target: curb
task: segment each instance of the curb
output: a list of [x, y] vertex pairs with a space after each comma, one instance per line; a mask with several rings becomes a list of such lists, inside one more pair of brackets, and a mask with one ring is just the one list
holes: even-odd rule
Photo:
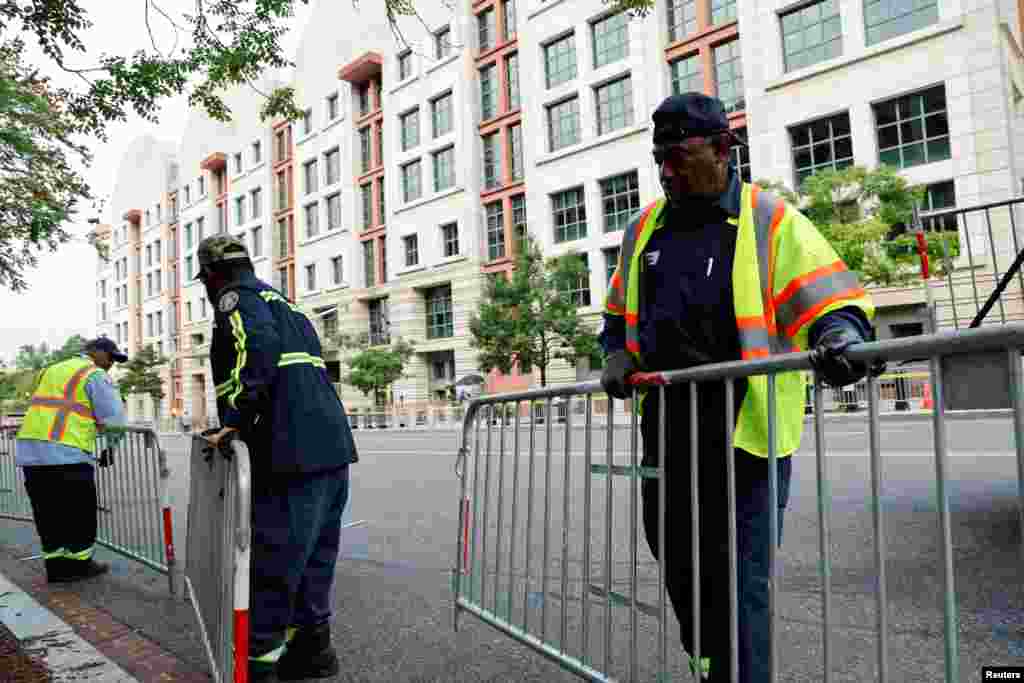
[[20, 566], [9, 553], [0, 553], [0, 568], [0, 621], [51, 669], [54, 681], [98, 681], [106, 683], [209, 683], [213, 680], [209, 674], [197, 670], [141, 633], [115, 618], [101, 606], [93, 604], [75, 591], [74, 584], [49, 585], [42, 573], [26, 565]]
[[130, 683], [139, 681], [101, 653], [90, 643], [77, 634], [70, 625], [45, 608], [5, 576], [0, 573], [0, 620], [21, 643], [23, 647], [42, 660], [56, 681], [82, 678], [103, 683]]

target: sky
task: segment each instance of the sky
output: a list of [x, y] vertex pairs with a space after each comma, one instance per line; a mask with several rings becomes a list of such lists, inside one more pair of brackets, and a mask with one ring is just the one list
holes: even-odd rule
[[[19, 346], [46, 341], [51, 347], [61, 345], [66, 338], [77, 333], [87, 337], [95, 333], [96, 289], [95, 285], [96, 251], [82, 239], [91, 228], [87, 219], [97, 217], [103, 224], [116, 222], [107, 208], [97, 213], [86, 207], [66, 229], [76, 237], [53, 253], [46, 251], [39, 254], [39, 267], [27, 273], [28, 290], [17, 294], [0, 287], [0, 360], [12, 362]], [[106, 54], [128, 55], [139, 49], [153, 49], [146, 26], [143, 0], [78, 0], [93, 23], [93, 27], [81, 35], [87, 51], [65, 58], [69, 65], [83, 67], [95, 65], [99, 56]], [[164, 103], [156, 124], [131, 114], [126, 121], [109, 125], [107, 143], [91, 142], [92, 163], [82, 171], [97, 197], [109, 197], [122, 156], [133, 140], [147, 133], [178, 146], [188, 115], [186, 96], [180, 96]], [[297, 1], [296, 16], [290, 21], [291, 29], [282, 42], [287, 56], [293, 57], [311, 12], [310, 6]], [[151, 12], [150, 21], [156, 47], [169, 52], [175, 45], [174, 32], [167, 21]], [[58, 84], [72, 86], [74, 78], [41, 58], [31, 61]], [[177, 19], [195, 7], [194, 0], [157, 0], [160, 8]], [[179, 48], [188, 36], [180, 35]]]

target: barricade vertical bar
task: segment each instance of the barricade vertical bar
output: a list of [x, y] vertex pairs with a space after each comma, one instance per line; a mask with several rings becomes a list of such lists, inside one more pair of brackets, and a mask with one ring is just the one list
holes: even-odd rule
[[520, 403], [517, 399], [515, 406], [513, 448], [513, 495], [511, 509], [509, 576], [507, 600], [508, 608], [508, 623], [513, 623], [516, 561], [517, 510], [518, 502], [520, 453]]
[[547, 618], [547, 594], [550, 559], [549, 548], [550, 537], [551, 487], [552, 417], [552, 398], [548, 397], [546, 403], [546, 409], [545, 430], [546, 434], [545, 455], [545, 483], [544, 506], [544, 522], [542, 568], [541, 603], [541, 641], [546, 640]]
[[[127, 492], [123, 476], [111, 475], [117, 491], [118, 506], [111, 505], [111, 514], [116, 516], [118, 529], [116, 544], [122, 548], [126, 547], [128, 521], [124, 503], [127, 499]], [[125, 462], [130, 446], [130, 433], [124, 435], [119, 445], [120, 457], [116, 459], [122, 461], [120, 465], [115, 464], [114, 467], [127, 467]]]
[[507, 413], [506, 408], [508, 404], [499, 404], [501, 407], [499, 419], [499, 445], [498, 480], [497, 521], [495, 555], [494, 605], [496, 614], [501, 617], [501, 609], [499, 601], [499, 594], [501, 586], [501, 573], [502, 551], [503, 520], [505, 453], [505, 432]]
[[631, 416], [630, 459], [630, 470], [633, 475], [630, 479], [630, 583], [631, 590], [630, 599], [630, 637], [631, 641], [630, 658], [630, 680], [634, 683], [638, 680], [638, 637], [637, 628], [638, 620], [637, 597], [638, 575], [638, 536], [637, 532], [638, 516], [638, 488], [640, 483], [639, 474], [638, 451], [638, 438], [639, 424], [637, 406], [639, 402], [639, 391], [634, 391]]
[[476, 556], [477, 536], [476, 529], [479, 516], [478, 511], [481, 437], [480, 434], [481, 420], [487, 406], [479, 408], [475, 416], [473, 473], [472, 514], [468, 526], [470, 531], [469, 535], [470, 541], [470, 559], [468, 569], [470, 581], [469, 592], [471, 600], [475, 594], [477, 583], [477, 571]]
[[937, 498], [942, 544], [942, 551], [944, 582], [944, 614], [946, 679], [948, 683], [960, 682], [958, 654], [958, 620], [956, 603], [950, 516], [948, 492], [946, 486], [948, 475], [948, 461], [943, 382], [940, 356], [933, 356], [930, 361], [934, 403], [933, 418], [933, 432], [935, 441]]
[[1010, 386], [1014, 425], [1015, 446], [1017, 459], [1018, 489], [1018, 509], [1021, 538], [1021, 557], [1024, 561], [1024, 403], [1022, 375], [1021, 356], [1019, 349], [1009, 349], [1008, 354], [1008, 360], [1010, 371]]
[[[1015, 206], [1009, 206], [1008, 210], [1011, 226], [1011, 232], [1014, 248], [1014, 253], [1020, 254], [1020, 248], [1018, 242], [1018, 237], [1015, 216]], [[1018, 295], [1024, 298], [1024, 272], [1020, 269], [1018, 269], [1019, 290]]]
[[570, 503], [571, 497], [570, 474], [571, 457], [570, 452], [572, 413], [572, 397], [567, 397], [565, 404], [566, 408], [566, 416], [564, 434], [563, 516], [562, 523], [561, 583], [561, 625], [559, 647], [562, 652], [566, 652], [567, 626], [568, 577], [568, 559], [569, 533], [571, 512]]
[[769, 538], [770, 542], [769, 563], [769, 620], [770, 647], [768, 652], [770, 677], [771, 683], [777, 683], [776, 608], [776, 558], [778, 542], [778, 520], [777, 503], [778, 499], [777, 442], [776, 376], [774, 372], [767, 375], [767, 405], [769, 468]]
[[[160, 556], [159, 532], [161, 524], [157, 510], [159, 499], [153, 500], [148, 496], [152, 493], [159, 493], [159, 478], [153, 478], [152, 465], [158, 458], [158, 444], [152, 443], [149, 433], [142, 435], [145, 457], [140, 464], [143, 481], [143, 489], [146, 493], [145, 502], [142, 508], [142, 513], [144, 521], [146, 552], [147, 556], [155, 558]], [[151, 438], [155, 441], [155, 436]]]
[[[985, 216], [990, 244], [993, 271], [995, 283], [999, 283], [1000, 277], [997, 259], [997, 251], [993, 235], [990, 212], [990, 209], [985, 208]], [[1004, 325], [1007, 321], [1005, 307], [1002, 297], [1000, 295], [998, 302], [1000, 309], [1001, 321]], [[1012, 207], [1007, 207], [1010, 212], [1012, 213]]]
[[[693, 633], [691, 647], [691, 664], [695, 680], [700, 680], [702, 670], [701, 661], [701, 589], [700, 546], [699, 463], [698, 388], [696, 382], [689, 382], [689, 388], [690, 456], [691, 536], [692, 618]], [[662, 558], [666, 551], [665, 546], [660, 545]], [[667, 456], [663, 448], [660, 452], [663, 459]], [[664, 459], [662, 461], [662, 472], [664, 472]], [[664, 411], [660, 414], [664, 421]]]
[[963, 217], [964, 229], [964, 233], [968, 256], [974, 299], [975, 315], [980, 309], [980, 300], [977, 287], [977, 283], [974, 265], [973, 253], [971, 245], [970, 233], [968, 228], [966, 214], [959, 214]]
[[730, 680], [739, 681], [738, 652], [738, 575], [737, 528], [734, 437], [735, 419], [735, 387], [733, 379], [726, 379], [725, 384], [725, 414], [727, 485], [729, 576], [730, 664]]
[[824, 446], [825, 441], [822, 391], [823, 385], [819, 377], [814, 377], [814, 412], [815, 450], [817, 470], [820, 563], [822, 574], [823, 638], [823, 664], [824, 668], [823, 683], [831, 683], [831, 572], [830, 549], [830, 483], [828, 477]]
[[134, 523], [132, 534], [130, 549], [137, 553], [143, 553], [144, 542], [142, 529], [143, 525], [143, 519], [142, 514], [145, 508], [143, 501], [140, 471], [141, 446], [139, 433], [132, 433], [131, 438], [132, 451], [129, 479], [131, 500], [128, 504], [132, 507], [131, 519]]
[[659, 388], [658, 463], [658, 532], [659, 601], [658, 605], [659, 623], [659, 681], [668, 681], [667, 664], [668, 624], [666, 593], [667, 575], [666, 569], [667, 563], [666, 531], [667, 461], [667, 388], [662, 384]]
[[585, 665], [590, 662], [589, 651], [590, 599], [589, 595], [591, 579], [591, 520], [592, 486], [593, 477], [591, 473], [592, 455], [592, 394], [588, 393], [586, 397], [585, 416], [584, 451], [584, 510], [583, 514], [584, 530], [583, 565], [581, 588], [582, 621], [581, 630], [581, 660]]
[[486, 582], [488, 571], [487, 546], [489, 510], [490, 478], [492, 454], [493, 421], [495, 412], [493, 404], [488, 406], [487, 417], [487, 436], [485, 454], [483, 508], [483, 514], [481, 530], [480, 603], [481, 608], [486, 609], [486, 599], [487, 595]]
[[530, 578], [532, 526], [533, 521], [535, 468], [536, 424], [537, 406], [531, 398], [530, 403], [530, 413], [531, 417], [528, 470], [527, 501], [527, 518], [525, 538], [525, 549], [526, 561], [524, 575], [524, 587], [523, 620], [522, 625], [523, 631], [528, 631], [529, 617]]
[[875, 539], [876, 589], [876, 614], [878, 648], [877, 652], [879, 679], [880, 683], [886, 683], [888, 679], [888, 646], [887, 591], [885, 553], [886, 549], [882, 510], [882, 483], [877, 386], [874, 378], [869, 376], [868, 383], [870, 464], [872, 493], [872, 515]]
[[[949, 268], [946, 273], [946, 280], [949, 293], [949, 300], [951, 305], [954, 325], [954, 329], [959, 329], [959, 324], [952, 275], [953, 269]], [[943, 252], [944, 264], [951, 264], [947, 239], [944, 232], [942, 234], [941, 241]], [[934, 334], [937, 329], [933, 329], [929, 331]], [[936, 327], [937, 325], [937, 314], [936, 316]]]
[[459, 530], [457, 542], [455, 572], [453, 578], [455, 602], [453, 613], [453, 629], [458, 632], [460, 605], [459, 601], [462, 597], [462, 576], [465, 569], [463, 565], [463, 553], [467, 551], [466, 545], [467, 541], [468, 519], [467, 478], [468, 456], [468, 429], [464, 422], [459, 431], [460, 448], [456, 463], [456, 473], [459, 480], [460, 493], [458, 517], [459, 523]]
[[605, 601], [604, 605], [605, 623], [604, 646], [604, 662], [603, 671], [608, 672], [611, 665], [612, 605], [611, 593], [612, 579], [612, 534], [613, 512], [613, 491], [612, 470], [614, 463], [614, 439], [615, 433], [614, 426], [615, 418], [614, 409], [615, 401], [613, 397], [608, 395], [608, 415], [606, 429], [606, 459], [607, 473], [605, 479], [605, 522], [604, 577]]

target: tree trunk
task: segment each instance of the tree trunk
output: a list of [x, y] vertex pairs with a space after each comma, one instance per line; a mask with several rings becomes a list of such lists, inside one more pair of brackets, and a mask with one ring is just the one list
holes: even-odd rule
[[541, 383], [541, 387], [544, 388], [546, 387], [546, 364], [539, 366], [540, 371]]

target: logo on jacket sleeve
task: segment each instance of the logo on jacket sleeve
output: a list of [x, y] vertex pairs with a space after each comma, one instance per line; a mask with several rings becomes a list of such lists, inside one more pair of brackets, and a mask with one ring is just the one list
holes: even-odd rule
[[229, 313], [236, 308], [239, 300], [239, 296], [237, 292], [232, 290], [225, 293], [221, 296], [218, 302], [218, 308], [221, 313]]
[[658, 262], [660, 254], [660, 250], [656, 250], [645, 254], [646, 259], [648, 266], [656, 266]]

